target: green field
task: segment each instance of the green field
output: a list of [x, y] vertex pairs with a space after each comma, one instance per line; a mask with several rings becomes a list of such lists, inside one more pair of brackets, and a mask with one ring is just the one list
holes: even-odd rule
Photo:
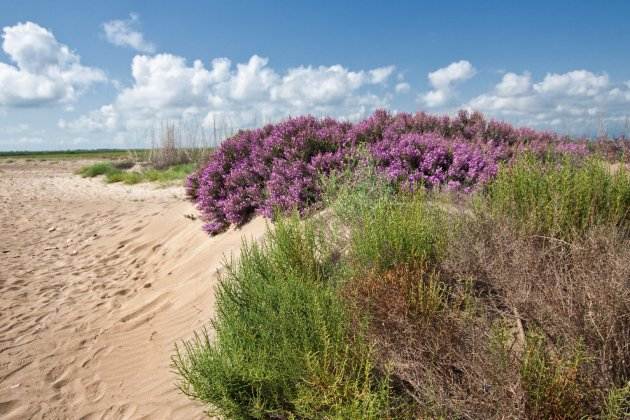
[[14, 151], [4, 152], [0, 151], [0, 158], [11, 159], [28, 159], [43, 160], [76, 159], [119, 159], [127, 157], [131, 154], [139, 155], [141, 157], [146, 156], [150, 149], [103, 149], [83, 150], [79, 149], [77, 150], [53, 151]]

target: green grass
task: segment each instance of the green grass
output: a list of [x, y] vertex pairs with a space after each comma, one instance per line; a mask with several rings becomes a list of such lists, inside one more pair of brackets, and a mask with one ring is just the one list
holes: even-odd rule
[[528, 334], [526, 341], [526, 345], [520, 370], [521, 381], [525, 392], [526, 400], [526, 408], [531, 418], [581, 418], [589, 391], [588, 384], [581, 383], [580, 372], [587, 358], [582, 349], [578, 345], [563, 357], [552, 357], [546, 347], [544, 334], [533, 332]]
[[447, 232], [442, 213], [439, 209], [428, 205], [426, 197], [421, 194], [394, 198], [385, 198], [376, 201], [372, 201], [370, 206], [363, 207], [357, 217], [350, 242], [352, 264], [358, 269], [368, 271], [374, 270], [383, 271], [398, 265], [416, 263], [427, 261], [434, 261], [438, 256], [445, 242]]
[[101, 162], [82, 167], [76, 172], [83, 177], [94, 177], [102, 175], [107, 175], [116, 171], [119, 171], [109, 162]]
[[322, 262], [313, 227], [293, 219], [278, 222], [263, 244], [244, 244], [239, 261], [229, 264], [217, 290], [217, 315], [212, 324], [216, 337], [211, 341], [205, 332], [179, 348], [173, 363], [182, 378], [181, 387], [186, 394], [206, 402], [220, 414], [228, 418], [385, 418], [390, 410], [388, 379], [375, 377], [369, 349], [350, 328], [344, 307], [333, 286], [336, 269], [333, 262]]
[[439, 207], [430, 204], [430, 197], [422, 191], [411, 193], [398, 193], [370, 168], [359, 168], [357, 171], [328, 179], [325, 186], [328, 206], [332, 208], [334, 214], [340, 225], [336, 230], [350, 229], [351, 233], [349, 239], [349, 258], [355, 271], [366, 272], [373, 270], [383, 271], [395, 266], [404, 264], [434, 261], [443, 249], [446, 242], [448, 229], [444, 213]]
[[543, 235], [566, 239], [574, 235], [584, 233], [589, 227], [603, 225], [614, 225], [621, 229], [628, 229], [630, 222], [630, 172], [622, 168], [612, 174], [607, 163], [596, 159], [589, 159], [580, 163], [565, 161], [558, 164], [541, 162], [531, 157], [521, 159], [511, 166], [501, 169], [497, 178], [489, 187], [480, 210], [507, 217], [514, 220], [523, 232], [535, 235]]
[[611, 420], [624, 419], [630, 417], [630, 380], [628, 380], [625, 385], [614, 389], [610, 390], [608, 395], [604, 404], [604, 409], [601, 418], [604, 420]]
[[153, 182], [163, 184], [167, 184], [185, 179], [186, 176], [193, 172], [196, 168], [196, 164], [184, 164], [172, 166], [164, 169], [145, 169], [141, 171], [128, 171], [117, 168], [115, 163], [107, 162], [102, 162], [86, 166], [79, 169], [77, 173], [84, 177], [92, 177], [104, 175], [107, 183], [121, 182], [125, 184], [130, 185], [145, 182]]
[[23, 159], [46, 160], [90, 159], [119, 159], [127, 157], [131, 153], [141, 156], [148, 156], [149, 149], [135, 149], [131, 150], [111, 149], [97, 149], [95, 150], [77, 150], [55, 151], [35, 151], [31, 152], [23, 151], [0, 152], [0, 158]]

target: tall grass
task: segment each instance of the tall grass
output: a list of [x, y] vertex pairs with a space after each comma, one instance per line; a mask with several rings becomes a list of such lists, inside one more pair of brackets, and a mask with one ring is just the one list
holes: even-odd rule
[[623, 167], [613, 172], [608, 163], [592, 158], [579, 163], [566, 160], [557, 164], [545, 163], [530, 156], [521, 159], [511, 166], [502, 169], [494, 182], [488, 186], [488, 198], [484, 201], [485, 207], [481, 210], [511, 218], [525, 233], [564, 238], [583, 233], [590, 227], [611, 224], [626, 230], [630, 227], [630, 172]]
[[210, 153], [211, 147], [208, 131], [197, 121], [183, 121], [178, 123], [172, 122], [163, 122], [152, 129], [149, 134], [151, 141], [151, 148], [148, 154], [147, 159], [153, 168], [160, 170], [179, 165], [195, 163], [202, 163]]

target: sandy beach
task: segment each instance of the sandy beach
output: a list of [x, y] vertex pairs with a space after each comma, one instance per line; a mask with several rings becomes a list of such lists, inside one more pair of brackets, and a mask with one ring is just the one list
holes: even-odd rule
[[210, 238], [201, 230], [201, 221], [186, 215], [197, 215], [193, 205], [185, 201], [183, 187], [159, 188], [149, 184], [130, 186], [106, 184], [101, 179], [84, 179], [72, 174], [84, 161], [32, 161], [18, 160], [14, 162], [0, 161], [0, 389], [0, 417], [10, 419], [135, 419], [139, 418], [190, 419], [205, 417], [203, 406], [188, 399], [175, 388], [177, 379], [169, 364], [175, 342], [190, 336], [212, 317], [215, 276], [226, 256], [237, 252], [243, 237], [258, 239], [264, 234], [265, 222], [258, 218], [241, 229]]

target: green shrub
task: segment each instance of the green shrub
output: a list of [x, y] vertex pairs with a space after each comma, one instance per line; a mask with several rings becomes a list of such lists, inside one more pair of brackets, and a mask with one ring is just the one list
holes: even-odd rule
[[182, 180], [196, 169], [196, 165], [191, 163], [186, 164], [182, 164], [169, 167], [165, 169], [149, 169], [142, 172], [142, 175], [145, 180], [152, 182], [168, 183], [174, 181]]
[[557, 164], [541, 162], [530, 156], [521, 159], [509, 167], [502, 168], [494, 182], [490, 184], [481, 210], [513, 219], [524, 233], [552, 236], [566, 239], [575, 234], [582, 234], [590, 227], [598, 225], [614, 225], [621, 229], [627, 229], [630, 223], [630, 173], [622, 168], [613, 173], [607, 163], [596, 159], [589, 159], [580, 163], [567, 160]]
[[615, 388], [610, 390], [606, 399], [603, 412], [601, 416], [602, 420], [621, 420], [630, 418], [630, 379], [623, 387]]
[[123, 170], [129, 168], [130, 161], [124, 161], [120, 162], [106, 162], [94, 164], [83, 167], [76, 172], [83, 177], [93, 177], [101, 175], [105, 175], [105, 182], [110, 183], [120, 182], [130, 185], [145, 182], [155, 182], [165, 184], [175, 181], [183, 180], [184, 178], [195, 170], [195, 164], [183, 164], [177, 165], [163, 169], [148, 169], [140, 171], [131, 171]]
[[351, 233], [350, 242], [350, 253], [353, 266], [358, 269], [368, 271], [373, 270], [382, 271], [397, 265], [436, 260], [445, 244], [447, 232], [442, 211], [436, 207], [429, 205], [426, 199], [421, 193], [409, 196], [384, 197], [379, 200], [372, 201], [370, 206], [363, 207], [358, 214]]
[[295, 219], [287, 222], [279, 221], [263, 244], [244, 244], [239, 261], [228, 264], [217, 291], [217, 315], [212, 324], [216, 337], [212, 342], [207, 335], [201, 335], [179, 348], [174, 359], [174, 365], [182, 379], [181, 388], [185, 393], [208, 403], [222, 415], [231, 418], [295, 417], [300, 418], [382, 418], [388, 406], [388, 390], [385, 379], [374, 378], [369, 353], [359, 339], [350, 334], [344, 308], [331, 285], [335, 272], [333, 263], [322, 263], [317, 256], [320, 252], [313, 229]]
[[111, 163], [107, 162], [102, 162], [82, 167], [76, 172], [83, 177], [95, 177], [101, 175], [105, 175], [117, 171], [117, 169], [113, 167]]
[[370, 164], [358, 164], [350, 171], [334, 174], [323, 182], [325, 204], [333, 209], [333, 230], [327, 234], [333, 236], [339, 232], [347, 232], [349, 237], [342, 241], [349, 250], [350, 263], [354, 269], [365, 273], [372, 270], [383, 271], [398, 265], [413, 264], [436, 260], [446, 242], [448, 233], [444, 212], [436, 203], [431, 203], [429, 195], [423, 191], [407, 192], [398, 191], [392, 184], [383, 179]]

